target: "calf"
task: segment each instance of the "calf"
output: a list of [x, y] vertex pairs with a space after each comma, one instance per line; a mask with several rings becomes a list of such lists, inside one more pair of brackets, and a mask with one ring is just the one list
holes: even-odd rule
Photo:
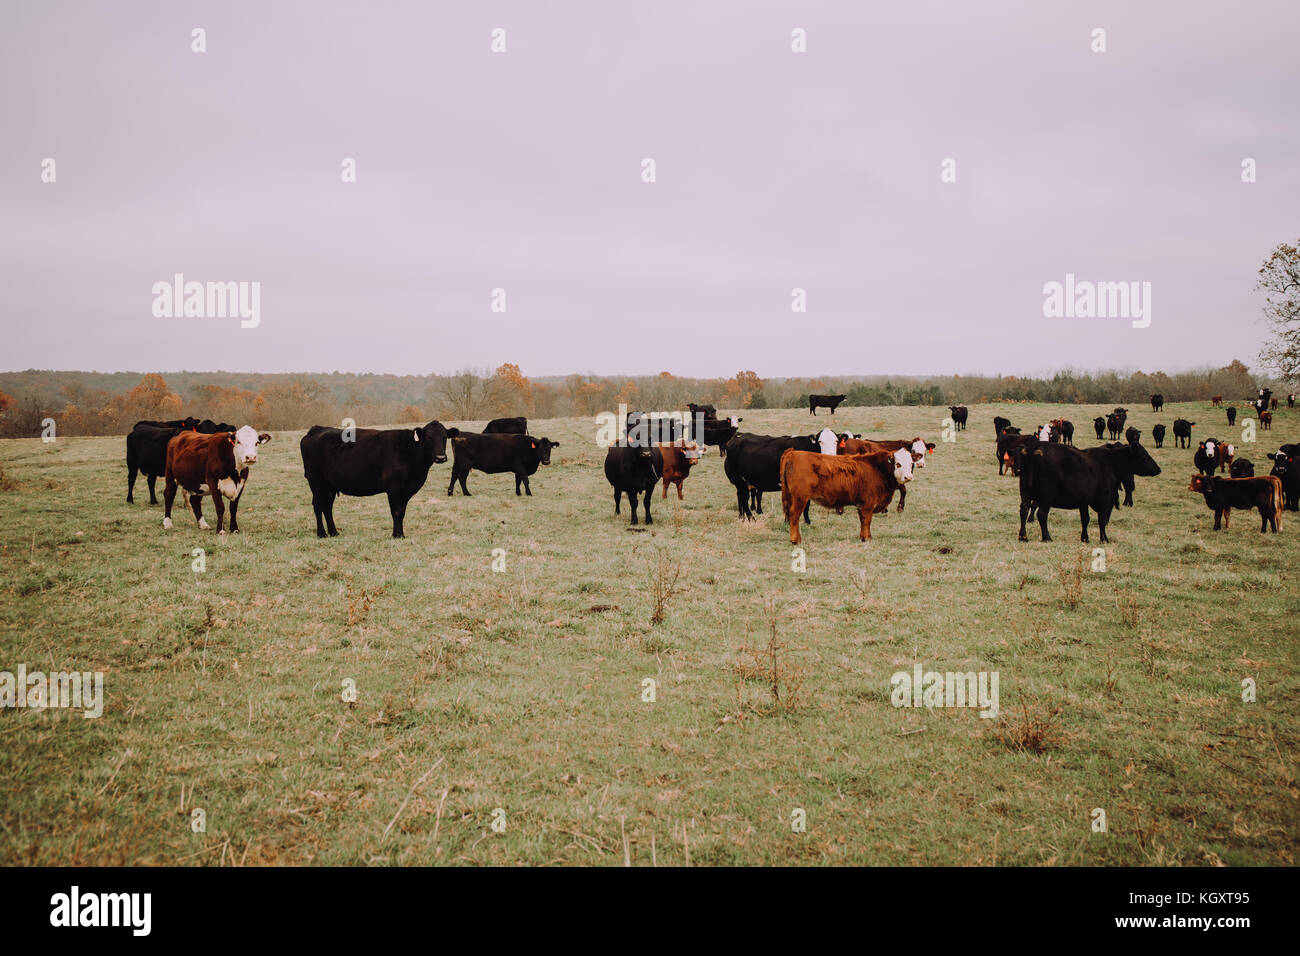
[[516, 496], [521, 496], [521, 485], [526, 495], [531, 496], [529, 479], [541, 465], [550, 465], [551, 450], [561, 444], [542, 437], [509, 434], [481, 435], [462, 434], [452, 439], [454, 458], [451, 479], [446, 493], [453, 496], [455, 485], [459, 481], [463, 495], [470, 496], [466, 484], [466, 479], [471, 470], [478, 470], [488, 474], [513, 473], [515, 478]]
[[1074, 426], [1073, 423], [1062, 418], [1058, 418], [1053, 420], [1049, 423], [1051, 427], [1050, 440], [1054, 442], [1060, 442], [1066, 445], [1073, 445]]
[[1096, 511], [1100, 542], [1107, 543], [1106, 527], [1115, 505], [1118, 487], [1125, 476], [1154, 476], [1160, 473], [1159, 467], [1140, 444], [1113, 444], [1081, 451], [1063, 446], [1041, 443], [1035, 447], [1018, 450], [1018, 462], [1021, 500], [1019, 539], [1026, 540], [1026, 519], [1036, 511], [1043, 542], [1051, 541], [1047, 526], [1049, 510], [1054, 507], [1079, 510], [1081, 525], [1081, 541], [1088, 542], [1089, 507]]
[[814, 394], [809, 396], [809, 400], [810, 414], [815, 415], [818, 407], [830, 408], [832, 416], [835, 410], [845, 399], [846, 395], [842, 394], [838, 395], [822, 395]]
[[1220, 443], [1214, 439], [1207, 439], [1200, 442], [1197, 451], [1194, 455], [1194, 465], [1201, 474], [1211, 475], [1220, 469]]
[[1222, 407], [1223, 399], [1221, 395], [1214, 395], [1211, 400], [1214, 407]]
[[1105, 417], [1099, 416], [1095, 418], [1093, 423], [1097, 440], [1104, 440], [1107, 422]]
[[1162, 394], [1157, 393], [1151, 395], [1151, 406], [1153, 412], [1158, 412], [1162, 410], [1164, 402]]
[[1235, 478], [1226, 478], [1215, 476], [1195, 475], [1188, 486], [1189, 490], [1202, 494], [1207, 505], [1215, 514], [1214, 530], [1228, 529], [1230, 522], [1231, 509], [1247, 510], [1257, 508], [1261, 516], [1261, 533], [1265, 533], [1269, 528], [1275, 533], [1279, 531], [1284, 504], [1281, 480], [1274, 476]]
[[791, 449], [812, 452], [820, 452], [817, 436], [764, 436], [740, 432], [727, 443], [724, 472], [736, 490], [739, 518], [753, 521], [755, 512], [762, 514], [762, 493], [780, 490], [780, 458], [784, 451]]
[[1230, 477], [1237, 478], [1254, 477], [1254, 467], [1252, 462], [1248, 459], [1238, 459], [1233, 461], [1230, 467]]
[[1155, 424], [1152, 429], [1152, 436], [1157, 449], [1162, 448], [1164, 439], [1166, 432], [1166, 427], [1162, 424]]
[[1281, 446], [1276, 453], [1268, 453], [1266, 457], [1274, 463], [1269, 474], [1280, 479], [1282, 484], [1285, 510], [1300, 511], [1300, 444], [1287, 444]]
[[1011, 426], [1010, 420], [1001, 416], [995, 416], [993, 421], [995, 430], [995, 440], [1002, 435], [1004, 430]]
[[171, 439], [182, 432], [182, 428], [139, 421], [126, 437], [126, 459], [128, 471], [128, 486], [127, 503], [133, 503], [133, 489], [138, 474], [143, 474], [147, 480], [150, 496], [150, 504], [157, 504], [156, 489], [157, 478], [165, 474], [167, 446]]
[[1188, 421], [1180, 418], [1176, 418], [1173, 423], [1173, 432], [1175, 439], [1175, 447], [1180, 448], [1186, 448], [1190, 447], [1190, 439], [1191, 429], [1196, 423], [1193, 421]]
[[1118, 411], [1107, 416], [1106, 423], [1110, 439], [1113, 441], [1119, 438], [1125, 427], [1126, 415], [1120, 414]]
[[1235, 425], [1235, 421], [1237, 413], [1237, 410], [1235, 406], [1229, 406], [1226, 410], [1227, 422], [1230, 427]]
[[[842, 455], [876, 454], [883, 452], [892, 453], [899, 450], [907, 450], [911, 455], [914, 469], [924, 468], [929, 453], [934, 451], [936, 447], [934, 443], [927, 443], [919, 437], [906, 440], [870, 440], [841, 437], [837, 447], [837, 454]], [[900, 486], [898, 512], [904, 511], [907, 490], [905, 486]]]
[[631, 510], [631, 525], [637, 525], [638, 494], [643, 494], [645, 525], [653, 523], [651, 508], [653, 491], [663, 472], [663, 449], [659, 446], [643, 447], [620, 444], [608, 448], [604, 466], [606, 478], [614, 489], [615, 514], [621, 514], [621, 499], [623, 494], [627, 495]]
[[1271, 411], [1261, 411], [1258, 415], [1262, 430], [1271, 430], [1273, 416]]
[[435, 419], [421, 428], [386, 430], [356, 428], [347, 430], [314, 425], [299, 442], [304, 474], [310, 488], [318, 538], [338, 535], [333, 515], [334, 502], [339, 494], [361, 497], [386, 494], [390, 508], [393, 538], [404, 538], [404, 515], [410, 499], [424, 486], [431, 464], [447, 462], [446, 445], [448, 440], [461, 434], [457, 428], [447, 429]]
[[271, 440], [271, 434], [258, 432], [249, 426], [245, 426], [234, 432], [223, 432], [207, 435], [196, 432], [179, 432], [169, 441], [166, 452], [164, 501], [165, 513], [163, 525], [166, 530], [172, 527], [171, 512], [178, 489], [188, 498], [199, 527], [205, 530], [209, 527], [202, 515], [202, 494], [211, 493], [216, 513], [218, 534], [225, 534], [223, 497], [230, 500], [230, 533], [238, 533], [237, 505], [248, 478], [250, 466], [257, 462], [257, 447]]
[[682, 484], [689, 475], [691, 467], [699, 463], [701, 455], [701, 450], [696, 442], [687, 440], [679, 443], [665, 443], [657, 446], [661, 452], [662, 468], [663, 498], [667, 498], [669, 485], [675, 483], [679, 500], [683, 500]]
[[968, 408], [965, 406], [949, 406], [951, 415], [954, 425], [954, 430], [963, 431], [966, 429], [968, 418]]
[[794, 450], [786, 450], [780, 458], [780, 482], [783, 508], [790, 530], [790, 543], [797, 546], [801, 541], [799, 517], [814, 501], [841, 514], [845, 507], [856, 506], [860, 519], [860, 540], [869, 540], [873, 513], [886, 511], [894, 492], [912, 479], [912, 456], [909, 449], [893, 451], [864, 455], [834, 457]]
[[1279, 407], [1279, 399], [1275, 397], [1271, 399], [1270, 408], [1272, 410], [1277, 410]]
[[508, 434], [527, 435], [527, 418], [521, 417], [498, 418], [489, 421], [483, 430], [483, 434]]

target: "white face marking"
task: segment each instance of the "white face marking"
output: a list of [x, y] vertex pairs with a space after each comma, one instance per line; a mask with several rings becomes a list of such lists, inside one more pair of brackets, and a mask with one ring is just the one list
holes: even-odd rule
[[911, 451], [907, 449], [899, 449], [893, 453], [895, 478], [901, 485], [911, 480], [913, 476], [913, 461]]
[[1207, 441], [1205, 445], [1206, 454], [1210, 457], [1213, 457], [1215, 453], [1215, 443], [1212, 441]]
[[836, 454], [837, 436], [830, 428], [823, 428], [818, 437], [821, 453], [831, 455]]
[[1230, 458], [1234, 456], [1235, 452], [1235, 445], [1229, 444], [1224, 447], [1226, 447], [1226, 455]]
[[919, 468], [925, 466], [926, 461], [927, 449], [923, 440], [919, 439], [913, 443], [911, 450], [914, 455], [918, 455], [921, 457], [915, 460], [915, 467]]
[[257, 461], [258, 433], [250, 426], [245, 425], [235, 432], [234, 454], [236, 471], [240, 471]]

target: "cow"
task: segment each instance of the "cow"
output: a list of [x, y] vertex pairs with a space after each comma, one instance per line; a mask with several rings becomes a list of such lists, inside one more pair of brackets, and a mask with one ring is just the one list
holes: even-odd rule
[[527, 418], [520, 416], [494, 419], [488, 422], [481, 434], [508, 434], [527, 435]]
[[663, 443], [657, 446], [661, 453], [662, 468], [663, 498], [667, 498], [669, 485], [675, 483], [679, 500], [683, 500], [682, 483], [689, 475], [690, 469], [700, 461], [701, 449], [695, 441], [687, 440], [679, 443]]
[[1166, 427], [1162, 424], [1155, 424], [1152, 429], [1152, 436], [1157, 449], [1162, 448], [1164, 439], [1166, 432]]
[[364, 497], [387, 494], [392, 520], [392, 538], [404, 538], [404, 517], [409, 501], [425, 485], [431, 465], [447, 462], [446, 441], [461, 435], [457, 428], [448, 429], [435, 419], [422, 427], [387, 430], [360, 428], [342, 429], [318, 425], [311, 427], [299, 442], [305, 477], [310, 487], [318, 539], [339, 534], [332, 513], [337, 495]]
[[1162, 410], [1164, 402], [1163, 395], [1159, 393], [1151, 394], [1151, 406], [1153, 412], [1159, 412]]
[[1262, 430], [1271, 430], [1273, 416], [1271, 411], [1261, 411], [1258, 416]]
[[695, 440], [706, 446], [717, 446], [720, 450], [720, 455], [725, 456], [725, 450], [727, 443], [738, 433], [738, 423], [744, 419], [734, 416], [730, 419], [723, 421], [704, 419], [702, 434], [695, 435]]
[[1211, 475], [1220, 470], [1221, 443], [1215, 439], [1210, 438], [1200, 442], [1193, 461], [1195, 467], [1201, 474]]
[[1173, 432], [1175, 439], [1175, 448], [1189, 448], [1191, 429], [1197, 422], [1176, 418], [1173, 423]]
[[639, 447], [647, 447], [662, 442], [674, 442], [683, 439], [683, 424], [679, 415], [652, 415], [638, 411], [628, 412], [625, 435], [627, 444]]
[[1221, 407], [1223, 402], [1223, 397], [1220, 395], [1214, 395], [1211, 400], [1214, 407]]
[[1093, 423], [1097, 440], [1104, 441], [1107, 423], [1106, 417], [1099, 416], [1094, 419]]
[[1001, 436], [1004, 430], [1011, 426], [1010, 420], [1001, 416], [995, 416], [993, 421], [995, 430], [995, 440]]
[[250, 466], [257, 462], [257, 447], [270, 441], [272, 436], [266, 432], [259, 433], [249, 425], [234, 432], [220, 432], [210, 435], [193, 432], [178, 432], [167, 444], [165, 468], [164, 513], [163, 528], [172, 529], [171, 513], [178, 488], [188, 500], [201, 530], [210, 528], [202, 514], [202, 495], [206, 492], [212, 496], [217, 518], [217, 533], [225, 534], [223, 497], [230, 500], [230, 534], [238, 533], [237, 506], [248, 479]]
[[[160, 428], [171, 428], [192, 431], [198, 430], [199, 420], [191, 416], [184, 419], [167, 421], [142, 420], [135, 423], [134, 429], [143, 425]], [[210, 434], [215, 432], [215, 428], [204, 433]]]
[[1229, 406], [1226, 410], [1227, 422], [1230, 427], [1234, 426], [1237, 413], [1237, 410], [1235, 406]]
[[146, 477], [150, 495], [150, 504], [157, 504], [156, 489], [156, 480], [165, 473], [167, 445], [172, 438], [184, 430], [164, 423], [138, 422], [126, 438], [126, 459], [128, 471], [128, 486], [127, 503], [133, 503], [133, 490], [138, 472]]
[[999, 466], [999, 476], [1009, 472], [1014, 476], [1018, 474], [1016, 462], [1016, 456], [1019, 449], [1033, 444], [1038, 441], [1037, 436], [1032, 434], [1027, 436], [1021, 435], [1017, 432], [1007, 431], [997, 442], [997, 454]]
[[1237, 478], [1254, 477], [1254, 467], [1252, 462], [1248, 459], [1238, 459], [1233, 461], [1230, 467], [1230, 477]]
[[963, 432], [966, 428], [968, 419], [968, 408], [965, 406], [949, 406], [951, 415], [954, 425], [954, 430]]
[[817, 436], [820, 453], [828, 455], [833, 455], [838, 454], [838, 445], [841, 437], [828, 427], [822, 429]]
[[[907, 450], [911, 455], [914, 469], [924, 468], [929, 453], [934, 451], [937, 446], [933, 443], [927, 443], [920, 437], [903, 440], [876, 440], [856, 439], [846, 435], [841, 437], [837, 447], [837, 454], [844, 455], [876, 454], [882, 452], [892, 453], [901, 449]], [[899, 488], [899, 504], [897, 510], [901, 513], [905, 508], [906, 486]]]
[[789, 449], [812, 452], [821, 452], [817, 436], [765, 436], [748, 433], [738, 433], [726, 446], [724, 473], [736, 489], [739, 519], [753, 520], [755, 512], [762, 515], [762, 493], [780, 491], [780, 458], [783, 452]]
[[1273, 410], [1277, 410], [1279, 407], [1279, 399], [1275, 397], [1271, 398], [1270, 409]]
[[1284, 501], [1282, 483], [1276, 476], [1235, 478], [1225, 478], [1217, 476], [1193, 475], [1187, 490], [1202, 494], [1207, 505], [1215, 514], [1214, 530], [1228, 529], [1230, 525], [1230, 511], [1234, 509], [1243, 510], [1258, 509], [1261, 517], [1260, 534], [1265, 533], [1270, 528], [1275, 534], [1280, 530]]
[[608, 449], [604, 467], [606, 477], [614, 491], [615, 513], [620, 515], [622, 494], [627, 494], [631, 510], [631, 525], [637, 525], [638, 494], [643, 494], [645, 524], [652, 524], [651, 505], [655, 487], [663, 473], [663, 449], [658, 446], [645, 447], [622, 444], [615, 444]]
[[1285, 510], [1296, 511], [1300, 510], [1300, 444], [1285, 444], [1275, 453], [1268, 453], [1266, 457], [1274, 463], [1269, 475], [1279, 478], [1282, 483]]
[[1290, 393], [1287, 397], [1288, 408], [1294, 408], [1295, 406], [1296, 397], [1295, 393]]
[[1272, 393], [1270, 389], [1264, 388], [1258, 389], [1258, 398], [1252, 403], [1257, 413], [1262, 417], [1263, 413], [1270, 409], [1270, 405]]
[[1221, 442], [1218, 448], [1218, 455], [1220, 466], [1220, 473], [1230, 470], [1235, 459], [1236, 445], [1226, 442]]
[[705, 421], [717, 421], [717, 410], [713, 405], [705, 404], [687, 403], [687, 407], [693, 420], [698, 415], [702, 414]]
[[453, 496], [455, 485], [459, 481], [463, 496], [470, 496], [466, 484], [466, 479], [471, 470], [478, 470], [488, 474], [513, 473], [515, 478], [516, 495], [521, 496], [521, 485], [525, 494], [531, 496], [529, 479], [541, 465], [550, 465], [552, 449], [561, 445], [546, 438], [512, 434], [476, 435], [463, 433], [451, 439], [454, 457], [451, 479], [446, 493]]
[[226, 423], [216, 423], [209, 419], [204, 419], [196, 425], [194, 430], [202, 434], [215, 434], [223, 432], [236, 432], [236, 427]]
[[1062, 418], [1052, 420], [1050, 423], [1051, 429], [1050, 440], [1054, 442], [1058, 441], [1067, 445], [1073, 445], [1074, 426], [1073, 423]]
[[908, 449], [870, 454], [833, 457], [790, 449], [782, 453], [779, 464], [783, 511], [789, 524], [791, 545], [800, 545], [800, 517], [814, 501], [841, 514], [845, 507], [856, 506], [860, 519], [860, 540], [869, 540], [873, 513], [886, 511], [894, 492], [911, 480], [913, 472], [912, 454]]
[[1021, 498], [1019, 540], [1026, 541], [1026, 518], [1036, 510], [1043, 542], [1052, 540], [1048, 532], [1048, 516], [1051, 508], [1077, 509], [1080, 513], [1081, 541], [1088, 542], [1089, 507], [1096, 511], [1100, 542], [1107, 543], [1106, 527], [1115, 505], [1118, 487], [1125, 476], [1153, 477], [1160, 474], [1160, 468], [1140, 444], [1111, 444], [1083, 451], [1058, 445], [1040, 443], [1035, 447], [1023, 447], [1017, 452]]
[[1118, 411], [1107, 416], [1106, 420], [1106, 424], [1110, 439], [1113, 441], [1119, 439], [1125, 427], [1126, 416]]
[[835, 410], [845, 399], [846, 395], [842, 394], [836, 395], [822, 395], [814, 394], [809, 396], [809, 400], [810, 414], [815, 415], [817, 407], [825, 407], [830, 409], [832, 416]]

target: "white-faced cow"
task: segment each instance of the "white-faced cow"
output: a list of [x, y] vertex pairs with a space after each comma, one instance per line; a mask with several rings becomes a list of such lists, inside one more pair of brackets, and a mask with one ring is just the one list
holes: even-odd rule
[[271, 440], [271, 434], [258, 432], [250, 426], [244, 426], [234, 432], [220, 432], [209, 436], [195, 432], [180, 432], [167, 445], [165, 472], [164, 509], [164, 528], [172, 528], [171, 513], [178, 489], [188, 498], [199, 527], [205, 530], [209, 527], [202, 515], [202, 497], [205, 492], [212, 496], [217, 518], [217, 532], [224, 535], [224, 498], [230, 500], [230, 533], [238, 533], [237, 507], [248, 478], [250, 466], [257, 462], [257, 447]]

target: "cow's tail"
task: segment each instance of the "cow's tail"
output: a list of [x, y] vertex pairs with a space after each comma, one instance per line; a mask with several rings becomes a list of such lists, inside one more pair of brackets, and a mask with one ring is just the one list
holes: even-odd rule
[[1275, 476], [1269, 476], [1272, 480], [1274, 512], [1275, 516], [1274, 526], [1277, 532], [1281, 532], [1282, 528], [1282, 519], [1285, 502], [1281, 480]]
[[792, 496], [788, 484], [787, 477], [793, 464], [793, 455], [784, 454], [780, 463], [780, 472], [779, 480], [781, 491], [782, 509], [783, 515], [789, 516], [792, 502]]

